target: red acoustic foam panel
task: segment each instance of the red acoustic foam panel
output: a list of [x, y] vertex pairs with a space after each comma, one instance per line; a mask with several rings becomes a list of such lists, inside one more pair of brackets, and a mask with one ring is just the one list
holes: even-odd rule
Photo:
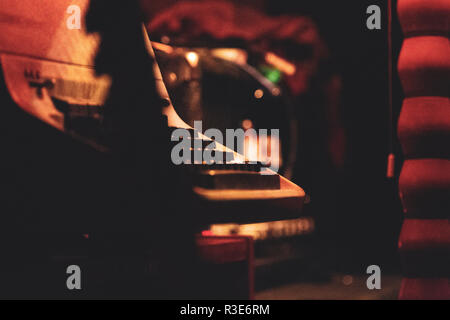
[[450, 47], [448, 38], [440, 36], [419, 36], [405, 39], [399, 58], [398, 65], [398, 69], [404, 92], [406, 97], [427, 96], [438, 96], [447, 97], [450, 89], [449, 85], [450, 81]]
[[450, 299], [448, 281], [450, 274], [450, 228], [449, 224], [450, 206], [450, 107], [449, 102], [450, 84], [450, 57], [449, 32], [450, 0], [397, 0], [398, 15], [405, 37], [398, 63], [398, 70], [405, 97], [398, 125], [398, 135], [406, 159], [399, 180], [399, 190], [406, 218], [400, 235], [399, 246], [405, 279], [403, 281], [399, 299]]
[[402, 28], [406, 36], [426, 34], [438, 34], [447, 36], [449, 32], [450, 1], [446, 0], [398, 0], [398, 13]]
[[409, 159], [414, 158], [437, 158], [450, 159], [450, 99], [446, 97], [415, 97], [405, 99], [403, 103], [398, 125], [398, 135], [402, 143], [403, 152], [405, 157]]
[[413, 159], [405, 161], [402, 170], [399, 181], [399, 186], [400, 194], [405, 214], [407, 218], [442, 219], [448, 219], [450, 210], [450, 159]]
[[450, 224], [448, 219], [424, 220], [426, 219], [405, 219], [400, 236], [399, 245], [404, 274], [410, 277], [424, 277], [428, 278], [443, 277], [450, 277]]

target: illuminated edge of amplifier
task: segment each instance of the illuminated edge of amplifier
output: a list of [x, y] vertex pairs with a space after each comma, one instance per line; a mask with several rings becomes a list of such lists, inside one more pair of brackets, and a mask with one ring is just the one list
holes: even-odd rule
[[309, 217], [295, 219], [251, 224], [221, 224], [211, 225], [210, 229], [203, 232], [204, 235], [223, 236], [239, 235], [240, 236], [251, 236], [254, 240], [259, 241], [274, 239], [285, 238], [310, 234], [315, 231], [315, 222], [313, 218]]

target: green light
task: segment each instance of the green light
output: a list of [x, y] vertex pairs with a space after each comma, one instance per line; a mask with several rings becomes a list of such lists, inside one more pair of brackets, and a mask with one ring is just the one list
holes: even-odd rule
[[282, 73], [278, 69], [267, 67], [269, 66], [261, 66], [260, 69], [263, 75], [271, 82], [276, 84], [280, 82], [282, 77]]

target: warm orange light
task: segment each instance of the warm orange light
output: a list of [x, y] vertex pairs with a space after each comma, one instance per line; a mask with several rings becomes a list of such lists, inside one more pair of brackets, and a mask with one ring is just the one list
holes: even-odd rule
[[248, 57], [248, 55], [244, 50], [232, 48], [218, 48], [212, 50], [212, 54], [217, 57], [225, 60], [234, 62], [242, 65], [247, 63]]
[[232, 224], [212, 225], [210, 230], [213, 235], [220, 236], [238, 235], [245, 236], [250, 236], [254, 238], [254, 240], [262, 240], [296, 236], [305, 234], [309, 234], [315, 230], [315, 224], [313, 219], [308, 217], [296, 219], [252, 224], [245, 224], [241, 225], [237, 224]]
[[260, 89], [256, 89], [258, 90], [255, 90], [254, 95], [255, 98], [257, 99], [261, 99], [264, 95], [264, 91]]
[[296, 66], [288, 61], [271, 52], [270, 52], [266, 54], [265, 59], [267, 63], [278, 69], [284, 73], [290, 76], [294, 75], [296, 72]]
[[246, 130], [253, 128], [253, 124], [252, 120], [248, 119], [246, 119], [242, 121], [242, 127], [245, 131]]
[[153, 48], [166, 53], [169, 54], [173, 53], [174, 51], [173, 47], [170, 46], [162, 43], [156, 42], [152, 42], [151, 45], [152, 43]]
[[170, 82], [174, 82], [177, 81], [178, 77], [177, 77], [176, 73], [171, 72], [169, 75], [169, 78]]
[[[281, 147], [281, 142], [279, 137], [266, 134], [260, 132], [259, 135], [254, 135], [250, 134], [245, 136], [244, 143], [244, 148], [243, 152], [246, 159], [250, 161], [258, 161], [263, 163], [270, 164], [271, 166], [280, 168], [283, 163], [282, 155], [280, 151], [282, 146]], [[245, 120], [241, 123], [244, 130], [248, 130], [253, 128], [253, 124], [251, 120]]]
[[186, 59], [191, 66], [191, 67], [196, 68], [198, 66], [199, 58], [198, 54], [195, 52], [191, 52], [193, 51], [186, 53], [185, 58], [186, 56]]
[[353, 284], [353, 277], [350, 275], [346, 275], [342, 278], [342, 282], [345, 286], [349, 286]]
[[171, 40], [170, 39], [168, 36], [163, 36], [161, 37], [161, 41], [163, 44], [167, 44], [166, 45], [170, 43]]

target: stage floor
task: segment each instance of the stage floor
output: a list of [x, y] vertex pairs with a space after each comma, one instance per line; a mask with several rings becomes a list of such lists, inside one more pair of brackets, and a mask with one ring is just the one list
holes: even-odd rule
[[382, 276], [381, 281], [381, 290], [369, 290], [366, 285], [367, 276], [338, 274], [332, 277], [330, 281], [326, 282], [319, 282], [311, 283], [305, 282], [286, 285], [258, 292], [255, 297], [258, 300], [346, 300], [396, 300], [398, 296], [401, 280], [401, 275], [390, 275]]

